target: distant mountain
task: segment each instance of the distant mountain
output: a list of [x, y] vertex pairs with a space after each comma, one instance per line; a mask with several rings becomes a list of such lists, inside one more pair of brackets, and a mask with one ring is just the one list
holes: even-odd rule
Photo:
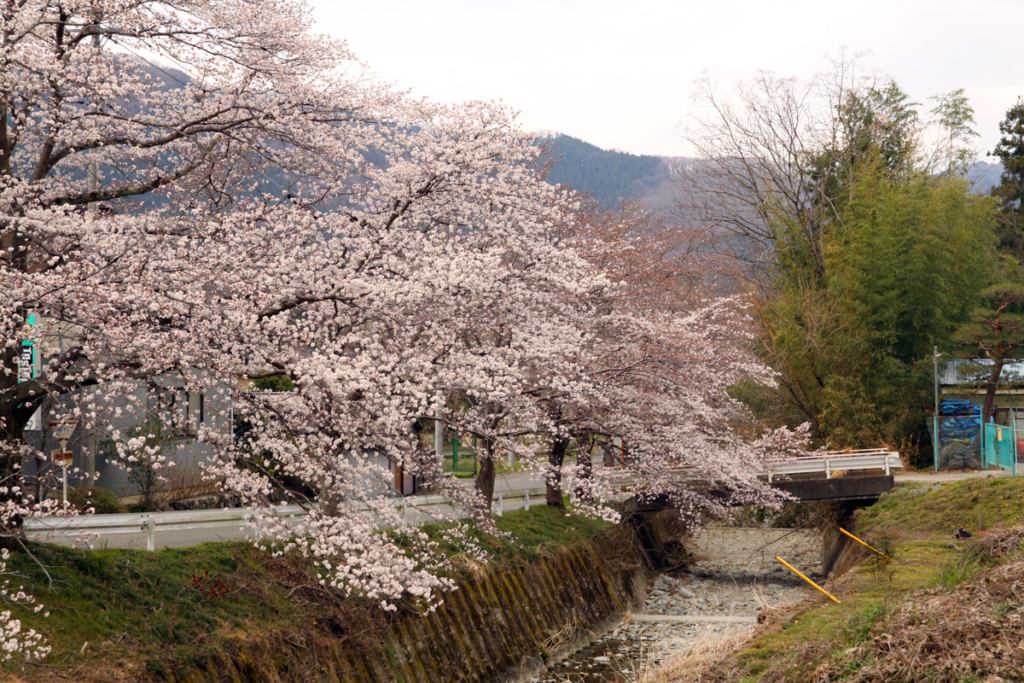
[[997, 186], [1000, 182], [1003, 168], [1000, 162], [992, 163], [981, 161], [977, 161], [970, 169], [967, 174], [968, 180], [972, 183], [973, 191], [977, 194], [988, 194], [992, 187]]
[[664, 162], [660, 157], [605, 150], [576, 138], [561, 134], [552, 138], [554, 163], [549, 172], [548, 181], [554, 185], [567, 184], [577, 190], [593, 195], [601, 204], [610, 205], [628, 197], [639, 198], [645, 194], [650, 181], [657, 176]]
[[[612, 150], [605, 150], [577, 138], [563, 134], [545, 134], [553, 145], [552, 156], [553, 163], [547, 180], [554, 185], [567, 184], [580, 191], [590, 194], [606, 207], [628, 198], [640, 199], [649, 209], [669, 209], [673, 202], [675, 170], [688, 163], [688, 159], [638, 155]], [[975, 193], [987, 195], [992, 187], [999, 184], [1002, 171], [1002, 164], [979, 161], [972, 166], [967, 175]]]

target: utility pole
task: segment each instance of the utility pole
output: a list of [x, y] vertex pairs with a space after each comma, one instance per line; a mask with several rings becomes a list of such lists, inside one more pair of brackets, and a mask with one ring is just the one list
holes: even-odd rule
[[933, 362], [934, 396], [933, 435], [933, 452], [934, 470], [938, 472], [939, 464], [939, 424], [940, 402], [938, 363], [939, 355], [936, 344], [933, 348]]
[[[100, 173], [97, 159], [100, 153], [98, 149], [93, 148], [88, 151], [90, 159], [87, 172], [88, 188], [90, 195], [96, 195], [100, 188]], [[92, 436], [92, 446], [84, 455], [84, 467], [86, 474], [86, 484], [90, 487], [95, 485], [97, 438], [95, 429]], [[98, 32], [93, 35], [93, 45], [98, 51], [101, 46], [101, 37]], [[96, 26], [100, 25], [101, 17], [99, 11], [94, 9], [93, 16]], [[61, 339], [59, 350], [63, 355], [63, 339]], [[90, 212], [95, 212], [95, 206], [90, 206]]]

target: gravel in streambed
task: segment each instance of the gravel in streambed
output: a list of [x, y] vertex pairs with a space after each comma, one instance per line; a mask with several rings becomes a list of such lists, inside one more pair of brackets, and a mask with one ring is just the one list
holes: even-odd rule
[[763, 605], [772, 606], [804, 600], [815, 591], [773, 559], [777, 554], [814, 579], [821, 575], [821, 537], [817, 532], [801, 530], [715, 528], [699, 533], [686, 544], [698, 559], [684, 572], [660, 575], [649, 584], [643, 614], [671, 616], [691, 615], [711, 619], [694, 623], [678, 622], [664, 623], [641, 621], [642, 617], [617, 627], [567, 658], [551, 664], [543, 675], [531, 679], [531, 683], [622, 681], [632, 681], [641, 666], [666, 662], [685, 653], [697, 639], [754, 627], [752, 623], [730, 623], [714, 620], [723, 617], [756, 617]]

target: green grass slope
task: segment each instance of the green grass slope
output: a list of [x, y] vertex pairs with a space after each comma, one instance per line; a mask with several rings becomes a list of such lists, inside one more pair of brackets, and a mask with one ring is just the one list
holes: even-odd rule
[[864, 512], [858, 521], [858, 527], [873, 532], [889, 531], [916, 536], [934, 534], [952, 540], [952, 532], [958, 528], [967, 528], [973, 532], [999, 526], [1014, 526], [1024, 524], [1024, 478], [998, 478], [994, 479], [966, 479], [961, 481], [930, 486], [923, 484], [902, 484], [884, 496], [873, 506]]
[[[50, 617], [19, 608], [14, 614], [25, 626], [43, 632], [53, 648], [51, 655], [39, 664], [8, 663], [0, 666], [0, 680], [29, 681], [51, 680], [56, 672], [66, 681], [159, 681], [160, 672], [179, 663], [198, 661], [232, 641], [270, 636], [288, 638], [293, 632], [300, 642], [311, 627], [351, 640], [356, 645], [378, 637], [391, 618], [364, 601], [321, 589], [308, 564], [299, 557], [274, 558], [246, 543], [209, 543], [194, 547], [150, 552], [118, 549], [82, 550], [42, 544], [32, 546], [34, 559], [23, 554], [13, 555], [7, 568], [17, 574], [12, 580], [44, 605]], [[555, 548], [586, 543], [608, 529], [610, 524], [538, 505], [529, 511], [517, 510], [495, 519], [501, 535], [491, 537], [473, 529], [493, 564], [527, 562]], [[440, 551], [452, 557], [456, 572], [469, 570], [469, 564], [455, 548], [441, 543]], [[437, 526], [426, 526], [427, 533], [437, 535]]]

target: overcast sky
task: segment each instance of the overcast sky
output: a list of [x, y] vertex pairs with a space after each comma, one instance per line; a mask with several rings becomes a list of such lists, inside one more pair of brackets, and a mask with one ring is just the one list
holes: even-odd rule
[[526, 129], [563, 132], [606, 148], [667, 156], [686, 154], [677, 129], [686, 116], [693, 82], [705, 69], [716, 82], [729, 85], [762, 69], [805, 79], [827, 68], [826, 56], [869, 51], [862, 65], [891, 75], [916, 101], [928, 104], [928, 96], [964, 87], [976, 112], [979, 154], [991, 151], [998, 138], [998, 123], [1024, 88], [1024, 0], [773, 0], [705, 0], [701, 2], [574, 0], [385, 0], [355, 2], [312, 0], [318, 30], [344, 39], [379, 77], [437, 101], [456, 102], [474, 99], [500, 99], [519, 111]]

